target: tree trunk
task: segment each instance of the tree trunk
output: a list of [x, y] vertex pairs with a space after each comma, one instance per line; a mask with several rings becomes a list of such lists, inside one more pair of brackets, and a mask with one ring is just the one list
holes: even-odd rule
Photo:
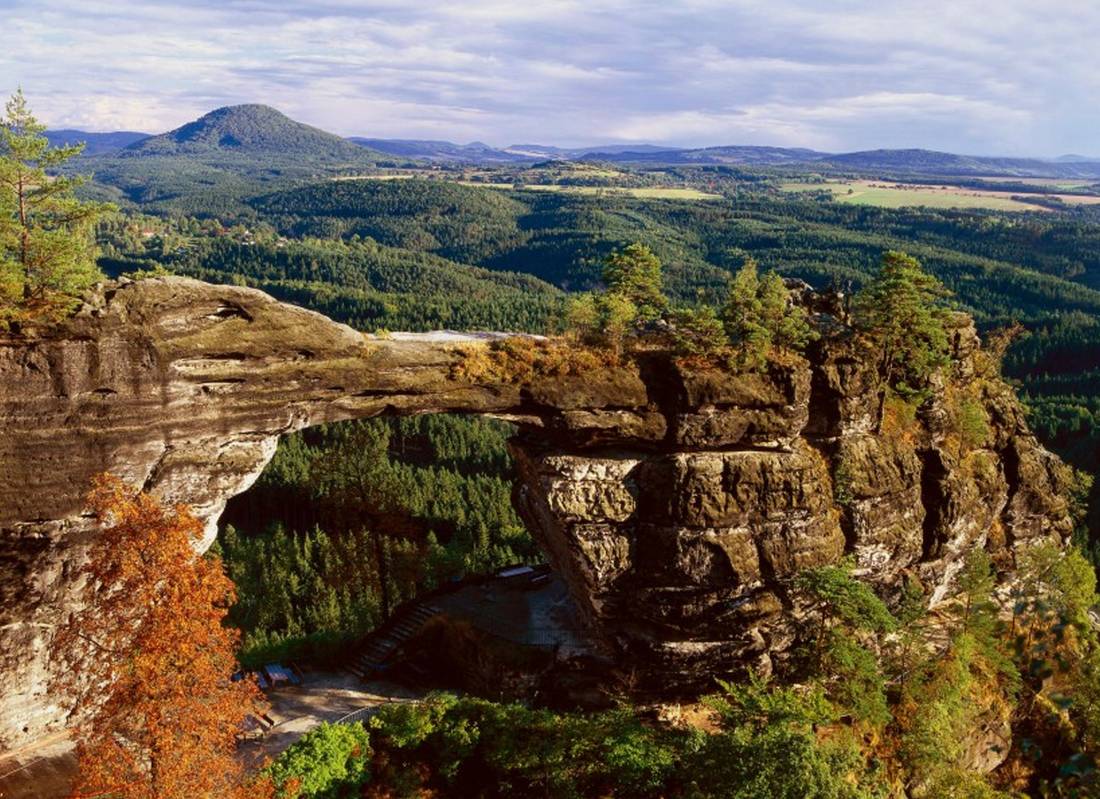
[[23, 301], [30, 300], [32, 293], [31, 281], [28, 267], [29, 253], [29, 230], [26, 205], [26, 189], [23, 176], [21, 174], [17, 184], [18, 213], [21, 230], [20, 263], [23, 279]]
[[380, 583], [380, 597], [383, 620], [388, 620], [391, 614], [392, 604], [392, 598], [390, 594], [389, 577], [389, 567], [387, 561], [383, 537], [372, 525], [370, 533], [377, 563]]

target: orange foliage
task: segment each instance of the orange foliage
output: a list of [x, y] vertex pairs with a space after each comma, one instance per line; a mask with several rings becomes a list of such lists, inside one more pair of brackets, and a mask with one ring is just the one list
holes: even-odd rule
[[455, 348], [462, 358], [451, 368], [451, 379], [488, 383], [502, 383], [521, 384], [528, 383], [539, 377], [564, 377], [572, 375], [586, 375], [592, 372], [620, 365], [620, 356], [609, 349], [599, 350], [579, 344], [553, 339], [538, 339], [528, 336], [513, 336], [494, 341], [487, 346], [483, 344], [466, 345]]
[[236, 741], [246, 718], [257, 709], [260, 693], [252, 680], [231, 681], [239, 632], [222, 625], [227, 609], [234, 599], [234, 589], [218, 560], [197, 556], [193, 547], [203, 527], [184, 505], [166, 509], [154, 497], [133, 491], [118, 480], [106, 475], [96, 478], [87, 502], [104, 527], [92, 545], [85, 571], [84, 606], [59, 628], [53, 654], [69, 666], [55, 688], [75, 697], [80, 775], [73, 797], [123, 799], [195, 799], [251, 795], [244, 787], [243, 768], [235, 756]]

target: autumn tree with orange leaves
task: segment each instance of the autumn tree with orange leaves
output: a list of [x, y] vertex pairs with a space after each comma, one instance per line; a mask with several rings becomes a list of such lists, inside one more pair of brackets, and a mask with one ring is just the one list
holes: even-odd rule
[[107, 475], [95, 479], [88, 506], [102, 524], [84, 570], [83, 606], [60, 627], [53, 645], [55, 657], [68, 666], [54, 688], [74, 697], [80, 775], [72, 797], [124, 799], [190, 799], [255, 796], [254, 786], [246, 788], [243, 767], [235, 756], [236, 741], [246, 718], [258, 708], [259, 690], [251, 680], [232, 681], [238, 632], [222, 625], [235, 590], [218, 560], [197, 556], [194, 547], [203, 527], [186, 506], [166, 507], [150, 495], [138, 492]]

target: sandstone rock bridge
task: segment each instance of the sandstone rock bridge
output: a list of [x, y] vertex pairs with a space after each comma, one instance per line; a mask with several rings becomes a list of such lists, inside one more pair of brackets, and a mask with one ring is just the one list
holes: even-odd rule
[[[979, 398], [990, 419], [990, 435], [978, 449], [959, 454], [935, 406], [916, 436], [875, 435], [870, 369], [843, 335], [828, 337], [808, 359], [750, 376], [684, 369], [666, 357], [564, 377], [472, 377], [460, 366], [487, 337], [410, 334], [374, 338], [253, 290], [172, 277], [100, 286], [65, 327], [39, 338], [0, 340], [0, 751], [20, 745], [64, 724], [64, 698], [47, 695], [51, 665], [45, 654], [52, 628], [70, 604], [76, 571], [95, 530], [81, 508], [92, 475], [107, 470], [168, 500], [188, 502], [206, 522], [210, 538], [227, 499], [249, 487], [270, 459], [280, 435], [314, 424], [375, 415], [444, 412], [488, 414], [516, 421], [517, 507], [575, 597], [596, 638], [664, 685], [686, 685], [749, 663], [769, 667], [795, 640], [799, 606], [786, 587], [798, 570], [853, 555], [863, 576], [890, 600], [903, 572], [920, 578], [932, 602], [946, 596], [965, 550], [984, 545], [1010, 571], [1015, 546], [1042, 537], [1065, 538], [1070, 525], [1058, 488], [1059, 463], [1036, 443], [1009, 388], [986, 380]], [[972, 325], [961, 319], [953, 341], [964, 378], [978, 346]], [[842, 465], [843, 492], [833, 483]]]

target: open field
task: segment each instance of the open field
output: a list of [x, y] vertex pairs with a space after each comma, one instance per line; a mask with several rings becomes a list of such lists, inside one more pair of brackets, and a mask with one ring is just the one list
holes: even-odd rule
[[[693, 200], [709, 200], [722, 199], [721, 195], [701, 191], [696, 189], [683, 187], [606, 187], [551, 184], [524, 184], [522, 190], [547, 191], [592, 195], [616, 195], [643, 198]], [[512, 184], [488, 184], [467, 183], [463, 185], [491, 185], [497, 188], [513, 188]]]
[[981, 177], [980, 180], [990, 183], [1013, 183], [1056, 188], [1069, 190], [1081, 188], [1097, 184], [1100, 181], [1083, 179], [1047, 178], [1005, 177]]
[[[697, 201], [722, 199], [722, 195], [711, 193], [688, 187], [639, 187], [585, 186], [554, 184], [518, 184], [503, 182], [491, 182], [464, 180], [450, 180], [432, 177], [426, 179], [435, 179], [475, 188], [489, 188], [494, 189], [556, 192], [587, 195], [627, 196], [641, 198]], [[386, 181], [407, 179], [424, 176], [410, 173], [345, 176], [332, 178], [338, 181], [365, 180], [377, 180]]]
[[331, 179], [337, 181], [374, 180], [381, 181], [385, 181], [411, 179], [418, 176], [411, 173], [402, 173], [398, 174], [355, 175], [341, 176], [336, 176]]
[[[830, 190], [838, 201], [888, 208], [921, 206], [933, 208], [977, 208], [1010, 211], [1028, 211], [1047, 210], [1039, 206], [1013, 199], [1009, 194], [936, 184], [894, 184], [877, 181], [853, 181], [846, 182], [810, 184], [804, 183], [788, 183], [781, 186], [785, 191], [800, 192], [822, 190]], [[1047, 194], [1027, 195], [1014, 192], [1014, 196], [1030, 196], [1038, 198], [1059, 199], [1068, 204], [1100, 204], [1100, 197], [1087, 195]]]

